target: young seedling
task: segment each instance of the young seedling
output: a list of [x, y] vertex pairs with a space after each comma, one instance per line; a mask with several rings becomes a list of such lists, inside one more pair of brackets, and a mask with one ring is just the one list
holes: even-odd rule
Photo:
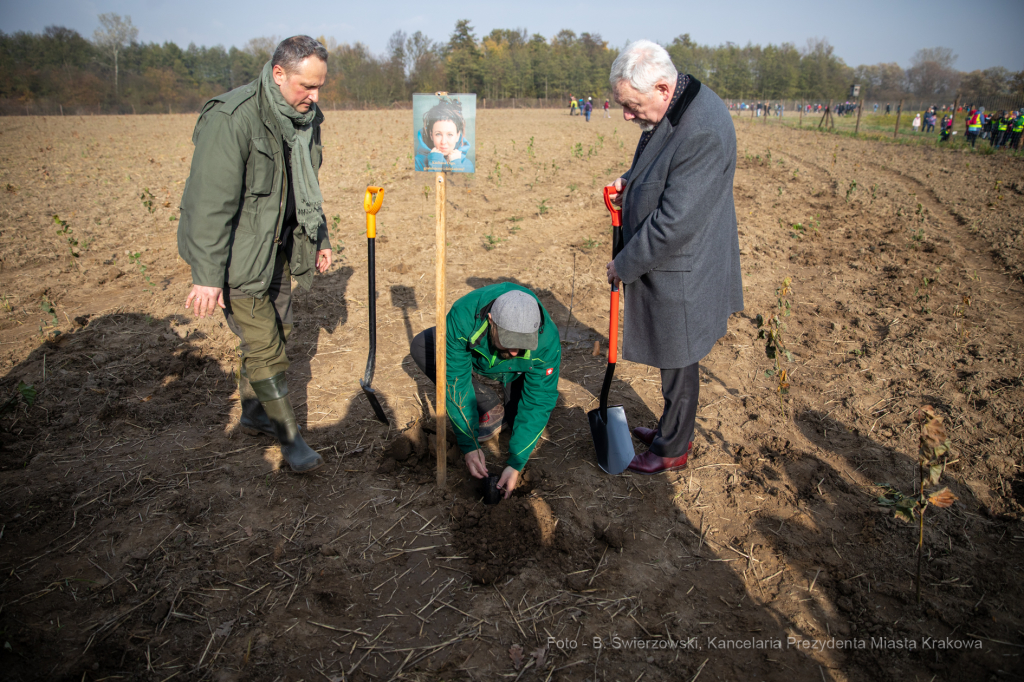
[[786, 349], [783, 334], [786, 328], [781, 318], [791, 315], [791, 305], [788, 297], [791, 293], [791, 278], [787, 277], [783, 280], [781, 288], [776, 289], [777, 302], [776, 310], [767, 317], [758, 313], [756, 321], [759, 330], [757, 338], [765, 340], [765, 352], [768, 359], [773, 361], [773, 368], [765, 371], [766, 377], [775, 378], [777, 382], [777, 390], [783, 413], [787, 414], [783, 396], [788, 394], [790, 384], [788, 371], [782, 367], [780, 356], [784, 356], [788, 362], [793, 362], [793, 355]]
[[147, 287], [152, 286], [152, 282], [150, 277], [147, 273], [147, 266], [141, 262], [141, 252], [136, 252], [129, 255], [129, 262], [132, 264], [137, 264], [140, 273], [144, 278]]
[[156, 209], [154, 205], [155, 196], [150, 191], [148, 188], [143, 188], [140, 198], [142, 205], [146, 208], [149, 213], [153, 213]]
[[55, 309], [51, 302], [44, 296], [42, 299], [40, 306], [43, 312], [49, 314], [52, 318], [46, 323], [54, 327], [59, 327], [59, 318], [56, 313]]
[[15, 391], [0, 407], [0, 415], [16, 408], [19, 401], [26, 405], [26, 407], [31, 407], [34, 403], [37, 395], [37, 391], [33, 385], [26, 384], [23, 382], [19, 382]]
[[856, 180], [852, 180], [846, 192], [846, 203], [849, 203], [852, 195], [856, 190], [857, 186]]
[[484, 248], [489, 251], [497, 247], [504, 240], [500, 237], [496, 237], [492, 234], [484, 235], [486, 242], [484, 245]]
[[530, 158], [534, 159], [535, 154], [534, 153], [534, 138], [532, 135], [527, 146], [527, 151]]
[[544, 215], [548, 212], [549, 208], [546, 203], [546, 199], [540, 202], [538, 206], [538, 212], [540, 215]]
[[937, 486], [947, 464], [951, 448], [951, 442], [946, 432], [942, 419], [931, 406], [925, 405], [920, 408], [916, 417], [921, 426], [919, 442], [917, 492], [913, 495], [904, 495], [894, 488], [887, 486], [885, 494], [878, 498], [878, 504], [893, 508], [895, 516], [909, 523], [918, 522], [917, 569], [915, 580], [916, 600], [920, 604], [925, 510], [929, 505], [941, 508], [949, 508], [958, 498], [946, 487], [926, 491], [927, 486]]
[[600, 245], [600, 242], [589, 237], [582, 243], [582, 248], [588, 250]]
[[74, 263], [74, 259], [78, 258], [80, 254], [74, 250], [80, 244], [73, 235], [73, 230], [70, 226], [69, 222], [61, 219], [58, 214], [53, 216], [54, 221], [59, 227], [56, 233], [65, 238], [70, 258]]

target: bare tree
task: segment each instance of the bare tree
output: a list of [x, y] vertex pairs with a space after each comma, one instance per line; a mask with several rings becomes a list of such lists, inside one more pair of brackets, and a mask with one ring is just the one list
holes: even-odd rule
[[249, 40], [243, 49], [247, 53], [261, 59], [268, 60], [271, 58], [280, 40], [275, 36], [261, 36]]
[[912, 59], [912, 67], [907, 70], [907, 79], [911, 88], [916, 95], [924, 97], [945, 96], [952, 93], [959, 86], [959, 74], [952, 68], [958, 56], [949, 48], [937, 47], [935, 48], [924, 48], [917, 51]]
[[114, 71], [115, 97], [118, 97], [118, 62], [121, 51], [137, 39], [138, 29], [133, 25], [129, 14], [123, 17], [114, 13], [103, 13], [98, 16], [101, 26], [94, 33], [94, 41], [98, 47], [113, 57]]

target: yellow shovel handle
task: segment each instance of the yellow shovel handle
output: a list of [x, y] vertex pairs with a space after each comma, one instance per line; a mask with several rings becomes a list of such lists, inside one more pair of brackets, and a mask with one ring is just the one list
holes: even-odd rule
[[375, 238], [376, 224], [375, 216], [381, 207], [383, 199], [384, 188], [375, 186], [371, 186], [366, 189], [364, 200], [364, 209], [366, 213], [367, 227], [367, 238]]

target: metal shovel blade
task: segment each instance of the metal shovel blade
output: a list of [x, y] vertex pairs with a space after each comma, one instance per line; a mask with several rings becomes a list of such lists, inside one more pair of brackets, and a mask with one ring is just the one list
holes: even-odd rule
[[633, 458], [635, 453], [623, 405], [608, 406], [606, 412], [607, 420], [602, 420], [600, 407], [588, 412], [588, 419], [600, 469], [609, 474], [617, 475], [625, 471]]
[[359, 381], [360, 385], [372, 408], [378, 421], [389, 425], [389, 421], [385, 413], [373, 388], [362, 380]]

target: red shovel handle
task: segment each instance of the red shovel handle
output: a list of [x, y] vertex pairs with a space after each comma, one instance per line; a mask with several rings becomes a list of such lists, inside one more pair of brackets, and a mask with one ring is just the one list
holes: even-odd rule
[[611, 196], [617, 193], [613, 186], [606, 186], [604, 189], [604, 201], [608, 209], [611, 214], [613, 227], [621, 227], [621, 221], [622, 213], [621, 209], [614, 206], [611, 201]]
[[617, 344], [618, 326], [619, 304], [619, 292], [618, 287], [613, 285], [611, 292], [610, 326], [609, 337], [609, 364], [615, 364], [617, 360]]

